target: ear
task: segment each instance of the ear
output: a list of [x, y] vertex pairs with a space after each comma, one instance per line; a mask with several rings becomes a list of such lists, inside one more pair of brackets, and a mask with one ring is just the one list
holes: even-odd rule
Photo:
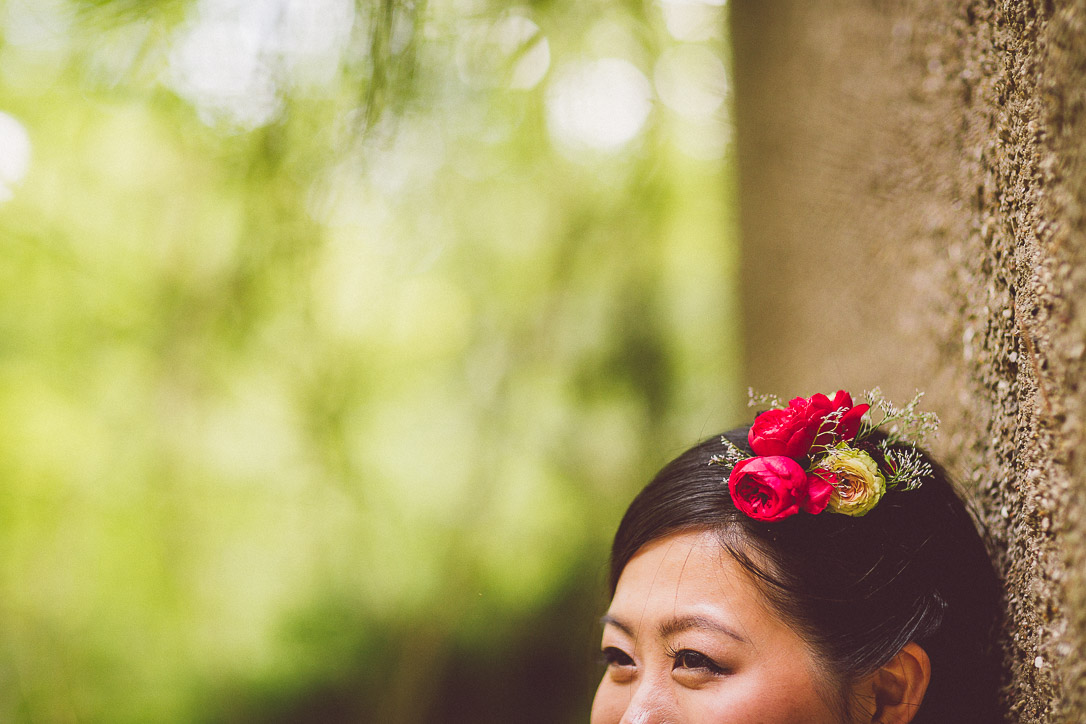
[[860, 722], [876, 724], [907, 724], [913, 719], [919, 708], [929, 683], [931, 671], [929, 658], [925, 650], [913, 641], [903, 647], [896, 656], [885, 665], [861, 682], [858, 688], [859, 700], [865, 702]]

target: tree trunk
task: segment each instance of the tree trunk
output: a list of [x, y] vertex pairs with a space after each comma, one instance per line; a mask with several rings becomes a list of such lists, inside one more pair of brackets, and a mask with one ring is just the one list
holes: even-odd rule
[[1008, 595], [1005, 646], [1009, 670], [1008, 705], [1014, 722], [1086, 722], [1086, 536], [1084, 454], [1086, 327], [1086, 2], [825, 2], [738, 0], [732, 5], [748, 379], [758, 390], [785, 395], [880, 386], [895, 400], [906, 400], [919, 388], [944, 421], [935, 451], [975, 499], [994, 540]]

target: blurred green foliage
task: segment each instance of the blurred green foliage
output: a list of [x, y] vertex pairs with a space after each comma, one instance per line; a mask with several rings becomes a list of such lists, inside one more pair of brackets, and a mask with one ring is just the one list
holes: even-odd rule
[[595, 661], [608, 539], [631, 495], [666, 458], [735, 418], [737, 348], [724, 18], [716, 2], [432, 2], [322, 0], [0, 0], [0, 427], [0, 720], [42, 722], [584, 722], [599, 669]]

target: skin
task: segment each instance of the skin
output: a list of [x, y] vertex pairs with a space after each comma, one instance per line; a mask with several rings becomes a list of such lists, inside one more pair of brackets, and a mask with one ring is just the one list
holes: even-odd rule
[[608, 664], [592, 706], [591, 724], [844, 724], [836, 708], [826, 701], [814, 657], [805, 642], [770, 610], [746, 572], [722, 550], [718, 541], [707, 531], [675, 534], [647, 544], [626, 564], [604, 622], [602, 648]]

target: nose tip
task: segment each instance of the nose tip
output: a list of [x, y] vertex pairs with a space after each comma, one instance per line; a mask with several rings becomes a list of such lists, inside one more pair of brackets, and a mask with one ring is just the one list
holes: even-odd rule
[[643, 683], [638, 689], [627, 705], [619, 724], [660, 724], [666, 720], [663, 714], [664, 704], [658, 691], [654, 691], [648, 684]]

